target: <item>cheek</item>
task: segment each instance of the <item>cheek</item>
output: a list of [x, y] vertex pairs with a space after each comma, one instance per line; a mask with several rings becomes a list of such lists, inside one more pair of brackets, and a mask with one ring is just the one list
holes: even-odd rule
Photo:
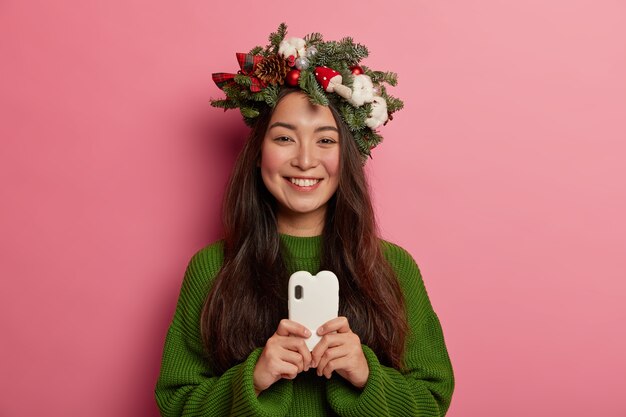
[[324, 164], [327, 172], [330, 178], [336, 182], [338, 182], [339, 178], [339, 169], [340, 161], [339, 152], [327, 156], [324, 160]]
[[261, 160], [259, 165], [261, 169], [263, 176], [275, 174], [277, 170], [280, 165], [280, 154], [277, 152], [270, 152], [266, 146], [263, 146], [261, 154]]

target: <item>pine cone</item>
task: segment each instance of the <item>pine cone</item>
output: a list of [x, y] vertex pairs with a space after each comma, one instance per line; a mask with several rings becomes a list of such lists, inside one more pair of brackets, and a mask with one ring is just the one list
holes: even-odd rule
[[254, 75], [264, 83], [273, 85], [278, 84], [282, 85], [283, 84], [287, 73], [290, 69], [285, 59], [277, 55], [272, 55], [265, 58], [257, 64]]

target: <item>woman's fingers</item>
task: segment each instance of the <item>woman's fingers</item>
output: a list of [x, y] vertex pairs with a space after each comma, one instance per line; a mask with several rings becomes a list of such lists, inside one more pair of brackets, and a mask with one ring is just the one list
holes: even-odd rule
[[253, 377], [254, 388], [257, 394], [266, 389], [279, 379], [283, 378], [294, 379], [301, 371], [310, 369], [311, 356], [304, 339], [309, 337], [311, 334], [307, 328], [298, 323], [285, 319], [280, 322], [276, 331], [273, 336], [268, 339], [254, 370]]
[[320, 376], [325, 375], [328, 379], [332, 373], [333, 369], [329, 364], [334, 361], [344, 357], [348, 354], [349, 350], [344, 344], [339, 346], [327, 349], [321, 357], [319, 362], [317, 365], [317, 375]]
[[333, 371], [337, 373], [356, 387], [360, 388], [364, 387], [369, 376], [369, 368], [360, 344], [351, 343], [347, 343], [339, 346], [330, 348], [323, 354], [317, 369], [317, 375], [331, 378]]
[[311, 354], [308, 349], [304, 340], [300, 337], [288, 336], [280, 336], [276, 335], [269, 339], [267, 345], [271, 347], [273, 352], [279, 357], [284, 360], [286, 360], [299, 366], [300, 371], [309, 369], [311, 361]]
[[343, 333], [347, 333], [351, 331], [348, 321], [346, 317], [340, 316], [325, 323], [317, 330], [317, 334], [321, 336], [333, 332]]
[[362, 388], [366, 385], [369, 375], [369, 367], [364, 359], [361, 361], [356, 361], [351, 356], [343, 356], [328, 362], [323, 372], [324, 376], [329, 379], [334, 371], [347, 380], [357, 388]]
[[327, 349], [347, 342], [343, 340], [343, 336], [354, 335], [358, 340], [358, 337], [351, 331], [347, 317], [341, 316], [324, 323], [317, 331], [318, 335], [322, 336], [322, 338], [312, 351], [312, 367], [318, 367], [322, 356]]
[[312, 358], [311, 353], [308, 348], [305, 342], [302, 338], [290, 336], [285, 338], [283, 347], [292, 351], [296, 352], [302, 357], [303, 363], [304, 371], [308, 371], [310, 367]]
[[283, 362], [277, 370], [279, 373], [281, 378], [289, 379], [293, 379], [298, 375], [300, 371], [298, 367], [295, 365], [291, 363], [287, 362]]
[[297, 373], [302, 372], [305, 368], [305, 361], [300, 353], [285, 349], [281, 354], [280, 359], [284, 362], [294, 365], [297, 369]]
[[335, 371], [355, 386], [361, 388], [365, 385], [369, 376], [369, 368], [362, 349], [360, 338], [350, 330], [347, 319], [341, 317], [325, 323], [318, 331], [318, 334], [323, 334], [321, 341], [316, 345], [312, 353], [312, 367], [316, 367], [318, 376], [324, 376], [329, 379]]
[[257, 394], [263, 391], [285, 375], [289, 376], [293, 376], [297, 375], [299, 369], [297, 365], [284, 360], [283, 352], [291, 352], [291, 354], [299, 356], [297, 353], [285, 350], [279, 347], [273, 347], [270, 338], [256, 364], [253, 373], [253, 383]]
[[302, 357], [305, 371], [308, 371], [311, 361], [311, 354], [304, 341], [307, 338], [311, 336], [311, 332], [304, 326], [296, 322], [286, 319], [280, 321], [276, 334], [276, 335], [280, 336], [281, 345], [285, 348], [290, 350], [297, 351]]
[[359, 337], [353, 333], [347, 334], [328, 334], [323, 337], [320, 343], [320, 350], [312, 352], [313, 360], [316, 366], [318, 375], [326, 374], [325, 368], [328, 363], [333, 360], [344, 356], [348, 356], [358, 358], [364, 355], [363, 354]]
[[332, 334], [327, 334], [321, 338], [320, 342], [316, 345], [311, 353], [312, 367], [319, 367], [320, 361], [322, 357], [329, 348], [335, 347], [345, 343], [345, 338], [343, 334], [334, 333]]
[[280, 322], [276, 331], [276, 334], [283, 336], [291, 336], [289, 335], [298, 336], [303, 338], [307, 338], [311, 336], [311, 331], [304, 326], [296, 322], [286, 319], [280, 320]]

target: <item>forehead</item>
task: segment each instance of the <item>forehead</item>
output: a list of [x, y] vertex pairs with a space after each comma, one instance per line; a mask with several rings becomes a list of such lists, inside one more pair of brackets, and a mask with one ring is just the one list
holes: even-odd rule
[[295, 92], [289, 94], [282, 98], [273, 111], [270, 121], [270, 125], [274, 122], [283, 122], [300, 126], [318, 126], [323, 125], [337, 127], [335, 120], [329, 107], [325, 106], [317, 105], [311, 103], [307, 95], [301, 92]]

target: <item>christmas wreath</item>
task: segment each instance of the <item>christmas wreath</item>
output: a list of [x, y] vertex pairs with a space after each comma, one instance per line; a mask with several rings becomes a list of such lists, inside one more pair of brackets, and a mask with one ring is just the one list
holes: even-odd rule
[[363, 45], [354, 42], [352, 38], [346, 37], [338, 41], [324, 41], [321, 33], [312, 33], [302, 38], [286, 38], [287, 26], [283, 23], [269, 37], [269, 44], [265, 47], [257, 46], [247, 53], [236, 53], [240, 69], [236, 74], [226, 73], [213, 73], [213, 79], [219, 88], [225, 92], [226, 98], [211, 100], [211, 106], [226, 109], [239, 108], [246, 124], [252, 126], [264, 107], [274, 107], [277, 103], [279, 91], [285, 85], [299, 88], [306, 93], [312, 103], [326, 106], [332, 101], [338, 109], [341, 116], [353, 135], [359, 150], [364, 157], [370, 156], [370, 151], [383, 140], [377, 129], [392, 119], [392, 114], [403, 107], [403, 101], [388, 94], [384, 83], [395, 87], [398, 76], [392, 72], [375, 71], [359, 63], [368, 56], [368, 49]]

